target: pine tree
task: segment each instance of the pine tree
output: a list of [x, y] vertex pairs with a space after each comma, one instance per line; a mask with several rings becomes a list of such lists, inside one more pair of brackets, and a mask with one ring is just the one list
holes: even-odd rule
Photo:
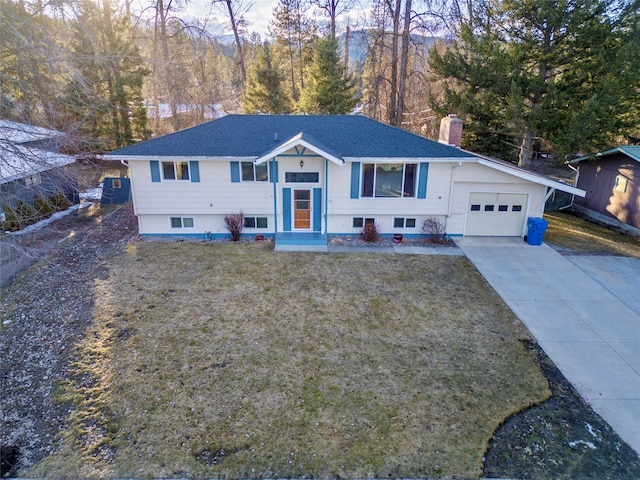
[[77, 124], [77, 128], [91, 138], [98, 138], [102, 140], [101, 149], [124, 146], [147, 138], [150, 132], [146, 131], [146, 115], [142, 95], [142, 85], [144, 77], [149, 73], [133, 41], [128, 19], [115, 16], [113, 8], [108, 0], [103, 0], [102, 7], [87, 0], [80, 3], [80, 14], [74, 25], [75, 40], [72, 49], [74, 53], [73, 62], [76, 73], [69, 82], [66, 90], [65, 101], [68, 114]]
[[314, 47], [313, 62], [306, 70], [306, 88], [302, 92], [298, 106], [298, 110], [303, 113], [314, 114], [345, 114], [351, 111], [357, 104], [359, 100], [357, 96], [357, 85], [352, 76], [344, 76], [345, 69], [339, 53], [337, 40], [330, 38], [317, 41]]
[[249, 71], [245, 93], [242, 102], [242, 109], [243, 113], [252, 113], [279, 114], [291, 112], [291, 102], [284, 88], [283, 81], [283, 77], [277, 65], [273, 62], [270, 45], [266, 42], [258, 50], [256, 58]]
[[304, 88], [304, 69], [306, 64], [310, 63], [312, 56], [312, 44], [316, 39], [317, 27], [313, 20], [304, 15], [302, 0], [280, 0], [273, 12], [273, 18], [268, 29], [274, 38], [274, 56], [283, 67], [283, 72], [286, 72], [288, 87], [291, 98], [296, 102], [299, 98], [300, 91]]
[[438, 77], [452, 79], [456, 84], [446, 92], [444, 105], [440, 104], [441, 114], [446, 109], [465, 115], [467, 121], [467, 132], [473, 133], [480, 144], [465, 143], [466, 147], [492, 154], [496, 152], [482, 148], [490, 138], [496, 143], [511, 144], [519, 151], [519, 165], [528, 167], [533, 154], [534, 139], [541, 139], [552, 145], [560, 156], [581, 150], [597, 149], [619, 132], [622, 125], [620, 121], [631, 106], [624, 101], [629, 89], [637, 92], [639, 81], [637, 66], [630, 80], [628, 72], [630, 50], [622, 48], [631, 39], [621, 26], [629, 11], [616, 11], [614, 0], [532, 0], [528, 2], [505, 0], [491, 5], [474, 17], [473, 23], [462, 25], [460, 38], [443, 55], [433, 49], [429, 64]]

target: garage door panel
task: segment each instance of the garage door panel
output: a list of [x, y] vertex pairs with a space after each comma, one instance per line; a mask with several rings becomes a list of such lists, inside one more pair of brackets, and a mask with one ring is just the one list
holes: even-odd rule
[[465, 231], [465, 236], [522, 236], [526, 212], [527, 194], [475, 192], [477, 193], [470, 193]]

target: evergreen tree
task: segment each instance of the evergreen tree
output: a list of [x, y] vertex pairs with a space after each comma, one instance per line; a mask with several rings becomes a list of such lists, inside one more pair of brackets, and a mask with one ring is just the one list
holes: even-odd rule
[[339, 53], [337, 39], [328, 38], [317, 41], [314, 47], [313, 62], [306, 70], [306, 87], [302, 92], [298, 106], [300, 112], [311, 114], [345, 114], [351, 111], [357, 104], [359, 100], [357, 96], [357, 84], [351, 75], [345, 77], [344, 73], [345, 69]]
[[[630, 11], [616, 11], [614, 0], [532, 0], [526, 1], [504, 0], [497, 3], [487, 3], [471, 23], [462, 25], [459, 39], [444, 54], [432, 49], [430, 65], [437, 76], [456, 81], [445, 93], [444, 104], [440, 104], [441, 114], [445, 109], [465, 115], [467, 122], [466, 147], [492, 154], [497, 153], [486, 141], [515, 146], [519, 153], [519, 165], [527, 167], [532, 159], [534, 139], [540, 138], [552, 145], [560, 156], [577, 151], [602, 148], [604, 142], [620, 132], [623, 118], [630, 105], [624, 101], [626, 89], [638, 87], [638, 67], [631, 67], [635, 73], [629, 79], [629, 49], [623, 49], [625, 35], [621, 23]], [[474, 136], [478, 143], [469, 142]]]
[[104, 0], [101, 6], [86, 0], [79, 4], [80, 13], [74, 24], [75, 39], [72, 48], [74, 54], [73, 63], [77, 71], [68, 84], [65, 99], [68, 114], [77, 124], [77, 128], [90, 138], [99, 138], [102, 144], [98, 148], [105, 149], [124, 146], [148, 137], [146, 113], [142, 96], [142, 85], [144, 77], [149, 73], [137, 48], [134, 44], [128, 19], [123, 17], [116, 17], [112, 6], [108, 0]]
[[270, 45], [266, 42], [258, 50], [256, 58], [249, 71], [245, 93], [242, 102], [242, 109], [243, 113], [252, 113], [279, 114], [291, 112], [291, 102], [284, 88], [283, 81], [283, 77], [277, 65], [273, 62]]
[[312, 55], [313, 43], [316, 39], [317, 28], [313, 20], [304, 15], [302, 0], [280, 0], [273, 12], [273, 18], [268, 29], [274, 38], [274, 54], [286, 75], [291, 98], [296, 102], [299, 98], [299, 93], [304, 87], [304, 67], [311, 61]]

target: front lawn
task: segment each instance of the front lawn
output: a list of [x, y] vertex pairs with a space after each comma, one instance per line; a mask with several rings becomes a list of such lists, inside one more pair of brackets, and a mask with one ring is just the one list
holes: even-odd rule
[[528, 337], [527, 331], [465, 258], [382, 254], [324, 254], [275, 252], [266, 244], [140, 243], [129, 244], [126, 253], [110, 260], [108, 277], [95, 283], [96, 302], [93, 325], [79, 346], [74, 383], [58, 387], [57, 398], [76, 406], [56, 452], [26, 474], [56, 477], [172, 477], [255, 478], [478, 477], [481, 473], [481, 459], [493, 431], [509, 415], [549, 397], [548, 384], [518, 339]]
[[627, 256], [640, 258], [640, 237], [622, 233], [612, 228], [601, 225], [575, 214], [562, 212], [546, 212], [543, 217], [549, 221], [549, 225], [544, 237], [544, 241], [575, 253], [583, 253], [605, 255]]

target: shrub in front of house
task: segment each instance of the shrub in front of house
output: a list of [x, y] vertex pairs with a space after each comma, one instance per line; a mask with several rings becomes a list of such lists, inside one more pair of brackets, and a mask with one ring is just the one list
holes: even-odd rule
[[379, 241], [380, 235], [377, 225], [374, 223], [369, 223], [364, 225], [363, 229], [360, 234], [362, 239], [367, 242], [373, 243]]
[[446, 239], [446, 228], [443, 222], [434, 217], [430, 217], [425, 219], [422, 225], [421, 229], [423, 233], [430, 236], [434, 241], [439, 242], [444, 242]]
[[242, 211], [237, 213], [226, 214], [224, 218], [226, 228], [230, 232], [232, 241], [239, 241], [244, 227], [244, 216]]

